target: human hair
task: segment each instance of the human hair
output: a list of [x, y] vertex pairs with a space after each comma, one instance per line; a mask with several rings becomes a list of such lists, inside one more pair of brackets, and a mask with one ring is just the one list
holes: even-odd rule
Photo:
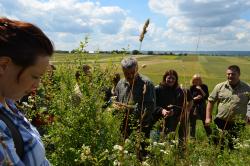
[[134, 67], [137, 67], [138, 63], [136, 59], [137, 58], [131, 57], [127, 58], [125, 58], [121, 61], [121, 65], [123, 69], [130, 69]]
[[21, 71], [18, 74], [18, 78], [25, 69], [30, 66], [34, 64], [39, 56], [52, 56], [54, 50], [53, 45], [49, 38], [43, 33], [41, 29], [34, 25], [30, 23], [15, 20], [11, 20], [7, 18], [0, 17], [0, 57], [7, 57], [11, 58], [11, 59], [14, 64], [22, 67]]
[[79, 80], [81, 75], [82, 75], [86, 76], [90, 74], [90, 71], [91, 67], [89, 65], [85, 64], [84, 64], [80, 67], [81, 68], [77, 70], [75, 74], [76, 81], [77, 80]]
[[240, 76], [240, 70], [239, 66], [235, 65], [231, 65], [226, 69], [236, 71]]
[[159, 84], [162, 86], [166, 86], [166, 77], [171, 75], [174, 76], [175, 76], [176, 80], [174, 86], [172, 87], [177, 88], [179, 84], [178, 83], [178, 75], [176, 71], [172, 69], [168, 70], [167, 70], [163, 76], [162, 78], [162, 82]]
[[89, 65], [85, 64], [83, 65], [82, 66], [82, 72], [85, 74], [83, 75], [88, 75], [90, 71], [91, 67]]
[[202, 79], [200, 75], [201, 74], [194, 74], [190, 82], [191, 85], [194, 85], [194, 81], [197, 80], [199, 80], [201, 85], [202, 83], [203, 85]]
[[75, 73], [75, 79], [78, 81], [79, 80], [81, 75], [79, 70], [78, 69]]

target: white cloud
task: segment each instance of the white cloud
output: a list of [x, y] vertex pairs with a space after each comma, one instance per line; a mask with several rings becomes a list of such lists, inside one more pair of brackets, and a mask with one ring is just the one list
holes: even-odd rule
[[[43, 29], [55, 43], [56, 49], [71, 50], [77, 47], [80, 41], [84, 39], [84, 36], [89, 35], [90, 39], [87, 49], [92, 50], [98, 49], [105, 50], [111, 50], [125, 48], [129, 46], [131, 50], [139, 48], [139, 35], [145, 22], [138, 22], [137, 17], [138, 13], [133, 13], [118, 6], [103, 6], [102, 1], [96, 2], [92, 1], [68, 0], [0, 0], [0, 15], [22, 20], [34, 23]], [[250, 40], [250, 22], [241, 18], [242, 14], [250, 10], [250, 0], [149, 0], [148, 5], [152, 12], [159, 14], [166, 18], [165, 27], [160, 27], [156, 20], [151, 20], [142, 45], [142, 50], [188, 50], [195, 51], [198, 39], [200, 36], [199, 50], [223, 50], [236, 49], [249, 50]]]
[[178, 17], [185, 18], [187, 23], [191, 26], [213, 27], [216, 26], [223, 26], [228, 24], [239, 17], [241, 13], [248, 10], [250, 6], [249, 5], [249, 0], [166, 0], [168, 1], [162, 0], [149, 0], [149, 6], [152, 11], [163, 14], [169, 18], [174, 17]]
[[121, 23], [120, 28], [120, 30], [115, 34], [107, 34], [101, 33], [103, 34], [97, 33], [92, 33], [90, 36], [89, 48], [95, 49], [108, 50], [112, 50], [119, 49], [123, 48], [128, 49], [128, 46], [130, 50], [137, 49], [139, 48], [139, 34], [140, 24], [135, 20], [132, 18], [128, 17]]
[[121, 34], [127, 35], [130, 36], [139, 36], [139, 28], [140, 28], [137, 21], [132, 18], [129, 17], [125, 19], [121, 28]]
[[[8, 1], [4, 0], [0, 0], [0, 7], [1, 15], [26, 21], [36, 24], [49, 34], [52, 35], [57, 49], [62, 49], [62, 41], [60, 41], [61, 37], [63, 37], [58, 34], [67, 34], [67, 39], [71, 41], [76, 39], [75, 35], [84, 36], [84, 34], [96, 33], [113, 34], [117, 34], [120, 30], [121, 26], [123, 22], [126, 18], [126, 11], [117, 6], [111, 6], [103, 7], [97, 2], [86, 1], [82, 2], [75, 0], [51, 0], [47, 1], [31, 0], [14, 0]], [[78, 40], [74, 42], [74, 44], [79, 43], [80, 37]], [[61, 43], [59, 47], [59, 43]]]
[[238, 49], [249, 50], [250, 22], [246, 20], [240, 19], [241, 14], [248, 11], [250, 6], [249, 0], [167, 0], [169, 1], [161, 0], [149, 0], [148, 4], [150, 8], [153, 12], [161, 14], [166, 16], [166, 29], [164, 35], [169, 43], [180, 43], [180, 45], [175, 48], [194, 50], [196, 47], [200, 31], [200, 49], [209, 50], [223, 50]]

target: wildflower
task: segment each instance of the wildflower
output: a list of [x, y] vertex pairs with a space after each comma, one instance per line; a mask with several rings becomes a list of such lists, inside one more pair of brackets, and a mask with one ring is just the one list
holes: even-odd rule
[[126, 139], [125, 142], [126, 144], [130, 144], [132, 142], [128, 139]]
[[174, 144], [170, 144], [171, 149], [172, 148], [176, 146]]
[[145, 160], [143, 163], [142, 161], [142, 166], [150, 166]]
[[163, 153], [166, 154], [168, 153], [162, 149], [159, 151]]
[[114, 145], [113, 149], [116, 150], [122, 151], [123, 149], [123, 147], [119, 145]]
[[116, 159], [113, 163], [114, 166], [120, 166], [121, 165], [119, 161], [117, 160]]
[[82, 162], [83, 160], [83, 162], [89, 157], [87, 156], [83, 153], [81, 153], [80, 157]]
[[249, 148], [250, 146], [249, 144], [245, 143], [241, 145], [245, 148]]
[[171, 143], [176, 144], [179, 142], [176, 140], [172, 140]]
[[32, 103], [36, 102], [35, 101], [33, 96], [28, 96], [28, 101]]
[[146, 68], [146, 66], [148, 65], [144, 64], [140, 67], [145, 68]]
[[91, 151], [89, 146], [85, 146], [83, 143], [82, 148], [82, 154], [86, 155], [86, 156], [90, 155]]
[[158, 143], [158, 145], [162, 146], [166, 146], [165, 145], [164, 143]]

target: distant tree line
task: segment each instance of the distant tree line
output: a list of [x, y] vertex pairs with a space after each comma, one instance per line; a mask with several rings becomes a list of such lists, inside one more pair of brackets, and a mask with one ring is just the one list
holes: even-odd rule
[[69, 51], [61, 50], [56, 50], [53, 52], [58, 53], [71, 53]]
[[[163, 51], [144, 51], [134, 50], [130, 51], [124, 50], [120, 50], [104, 51], [90, 51], [84, 50], [84, 53], [91, 54], [95, 53], [96, 54], [125, 54], [139, 55], [143, 54], [150, 55], [172, 55], [185, 56], [189, 55], [186, 53], [176, 53], [169, 51], [171, 52]], [[72, 53], [70, 54], [80, 52], [76, 49], [74, 49], [70, 51], [60, 50], [56, 50], [55, 53], [65, 53], [63, 54]]]

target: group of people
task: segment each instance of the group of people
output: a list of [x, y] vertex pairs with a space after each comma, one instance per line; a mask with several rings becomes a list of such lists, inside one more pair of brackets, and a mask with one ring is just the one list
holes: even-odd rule
[[[188, 137], [186, 122], [190, 121], [191, 127], [190, 136], [195, 137], [196, 118], [200, 118], [203, 122], [207, 135], [211, 135], [212, 131], [209, 126], [212, 120], [212, 109], [217, 102], [218, 112], [214, 121], [218, 128], [228, 131], [231, 137], [239, 137], [239, 131], [244, 128], [246, 120], [247, 107], [250, 97], [250, 86], [240, 80], [240, 68], [235, 65], [229, 66], [227, 70], [227, 81], [216, 85], [213, 91], [209, 95], [207, 86], [202, 81], [199, 75], [194, 75], [190, 89], [185, 89], [180, 86], [178, 80], [178, 73], [174, 70], [167, 70], [164, 74], [161, 83], [155, 87], [150, 79], [142, 75], [138, 71], [138, 62], [134, 57], [122, 59], [121, 64], [124, 76], [120, 81], [120, 77], [114, 80], [116, 85], [112, 90], [112, 95], [116, 96], [115, 100], [112, 105], [114, 108], [123, 110], [124, 117], [121, 129], [124, 139], [128, 138], [131, 133], [135, 130], [143, 133], [146, 138], [150, 138], [150, 132], [153, 126], [159, 119], [163, 119], [162, 132], [168, 135], [169, 133], [177, 130], [177, 126], [180, 125], [178, 129], [180, 144]], [[13, 20], [6, 18], [0, 18], [0, 136], [1, 140], [0, 145], [0, 165], [50, 165], [49, 161], [46, 159], [44, 146], [39, 133], [35, 127], [27, 120], [22, 112], [17, 109], [14, 102], [29, 94], [38, 87], [41, 77], [46, 71], [49, 64], [49, 58], [53, 53], [53, 45], [49, 38], [35, 25], [25, 22]], [[147, 153], [145, 149], [146, 145], [142, 140], [139, 156], [145, 156]], [[233, 149], [233, 142], [230, 141], [229, 147]], [[214, 139], [215, 142], [221, 141], [217, 139]], [[247, 116], [247, 123], [250, 119]], [[79, 77], [76, 73], [76, 79]]]
[[[125, 139], [128, 137], [133, 129], [139, 130], [144, 133], [146, 138], [149, 138], [152, 128], [156, 122], [162, 119], [161, 131], [164, 135], [168, 135], [171, 132], [178, 132], [179, 138], [179, 146], [183, 147], [185, 139], [189, 136], [189, 126], [191, 138], [195, 138], [196, 132], [196, 123], [197, 119], [202, 120], [204, 128], [208, 137], [212, 134], [212, 130], [210, 126], [214, 104], [218, 106], [217, 110], [218, 112], [214, 121], [218, 128], [223, 131], [227, 131], [228, 146], [230, 149], [234, 149], [234, 144], [233, 140], [239, 136], [241, 130], [244, 129], [245, 123], [250, 121], [250, 117], [247, 117], [247, 111], [250, 99], [250, 86], [242, 81], [240, 79], [240, 68], [236, 65], [229, 66], [226, 71], [228, 80], [215, 86], [215, 87], [209, 96], [208, 86], [203, 83], [200, 74], [195, 74], [192, 78], [190, 88], [184, 88], [179, 85], [177, 72], [171, 69], [166, 71], [163, 76], [162, 80], [159, 85], [154, 86], [150, 79], [144, 76], [138, 72], [138, 61], [133, 57], [122, 59], [121, 64], [124, 75], [124, 78], [120, 81], [118, 83], [115, 90], [116, 100], [114, 104], [114, 108], [124, 110], [124, 122], [121, 129]], [[216, 144], [221, 144], [222, 149], [226, 141], [218, 135], [213, 137], [212, 142]], [[131, 118], [128, 116], [133, 116], [133, 123]], [[179, 124], [178, 131], [176, 131], [178, 126]]]

